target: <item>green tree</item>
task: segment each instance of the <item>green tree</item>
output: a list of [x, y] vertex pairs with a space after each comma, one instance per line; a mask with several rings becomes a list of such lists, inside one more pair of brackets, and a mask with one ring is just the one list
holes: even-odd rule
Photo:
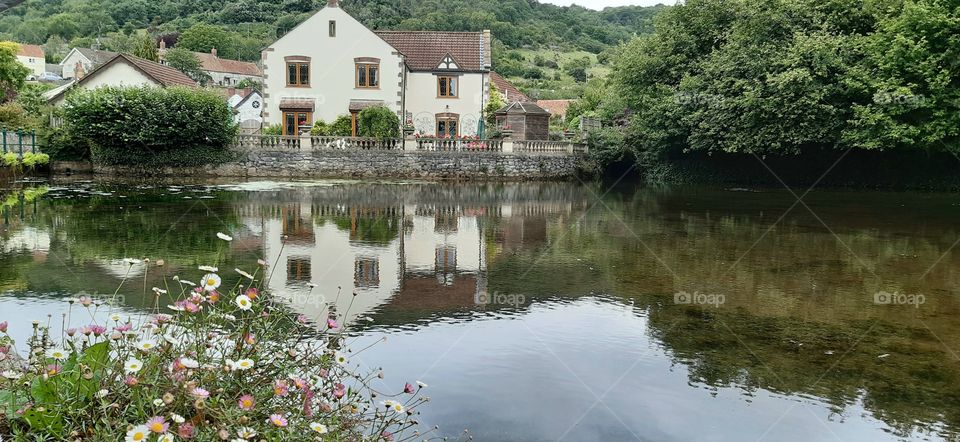
[[493, 127], [496, 123], [495, 112], [506, 105], [504, 98], [495, 84], [491, 82], [490, 85], [490, 98], [488, 103], [484, 107], [484, 120], [488, 125], [489, 127]]
[[140, 36], [134, 49], [133, 55], [151, 61], [159, 61], [158, 50], [154, 38], [148, 35]]
[[18, 92], [24, 87], [26, 78], [30, 74], [30, 70], [24, 66], [18, 61], [17, 56], [20, 46], [16, 43], [8, 41], [0, 42], [0, 89], [3, 92], [2, 101], [7, 102]]
[[208, 53], [217, 48], [219, 55], [225, 58], [235, 58], [235, 49], [231, 33], [225, 30], [219, 26], [201, 23], [198, 23], [183, 32], [178, 40], [177, 47], [183, 48], [195, 52]]
[[358, 135], [362, 137], [368, 137], [381, 139], [396, 138], [400, 136], [400, 122], [395, 112], [383, 106], [375, 106], [363, 110], [357, 115], [358, 125]]
[[195, 53], [181, 48], [175, 48], [167, 51], [165, 57], [166, 64], [184, 73], [192, 79], [202, 85], [206, 85], [212, 78], [202, 68], [201, 62]]

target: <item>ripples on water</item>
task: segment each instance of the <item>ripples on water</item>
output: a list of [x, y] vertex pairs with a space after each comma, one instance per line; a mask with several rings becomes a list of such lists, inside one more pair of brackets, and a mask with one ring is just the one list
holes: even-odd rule
[[[82, 182], [47, 183], [46, 192], [15, 185], [4, 199], [0, 237], [0, 320], [10, 320], [16, 338], [23, 339], [32, 318], [59, 324], [68, 299], [80, 293], [112, 293], [126, 274], [138, 282], [122, 289], [124, 314], [141, 315], [148, 307], [141, 285], [160, 285], [163, 277], [199, 278], [198, 264], [250, 269], [260, 257], [273, 264], [269, 287], [273, 293], [306, 315], [322, 319], [331, 305], [353, 322], [357, 348], [388, 338], [358, 357], [367, 367], [386, 367], [385, 385], [395, 388], [418, 379], [428, 383], [433, 400], [420, 417], [425, 426], [440, 425], [448, 436], [468, 427], [477, 440], [825, 440], [956, 439], [960, 415], [960, 333], [955, 225], [960, 211], [956, 195], [814, 192], [805, 200], [813, 211], [788, 210], [795, 201], [788, 192], [703, 189], [615, 190], [596, 203], [597, 190], [561, 183], [451, 185], [404, 182], [370, 184], [326, 181], [154, 185]], [[926, 296], [922, 306], [876, 305], [875, 296], [880, 292]], [[165, 259], [162, 269], [124, 264], [125, 257]], [[724, 301], [716, 305], [678, 305], [679, 294]], [[215, 232], [229, 232], [235, 239], [223, 259]], [[74, 324], [90, 320], [73, 311]]]

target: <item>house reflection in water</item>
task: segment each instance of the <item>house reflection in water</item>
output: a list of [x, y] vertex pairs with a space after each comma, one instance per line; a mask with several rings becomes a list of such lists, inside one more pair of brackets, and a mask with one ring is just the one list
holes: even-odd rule
[[384, 309], [420, 317], [427, 312], [482, 310], [478, 294], [486, 292], [488, 255], [546, 241], [546, 218], [543, 212], [571, 213], [570, 203], [546, 204], [532, 201], [519, 207], [513, 204], [482, 202], [472, 207], [442, 203], [415, 203], [365, 202], [362, 207], [317, 201], [316, 196], [304, 191], [299, 200], [276, 202], [253, 203], [241, 209], [241, 214], [252, 231], [262, 230], [264, 254], [272, 267], [268, 287], [274, 295], [288, 302], [298, 311], [316, 320], [324, 319], [330, 302], [349, 322]]

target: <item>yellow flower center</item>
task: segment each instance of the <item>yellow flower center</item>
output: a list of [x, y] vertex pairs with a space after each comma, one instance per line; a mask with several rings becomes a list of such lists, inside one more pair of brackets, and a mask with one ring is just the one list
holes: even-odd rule
[[146, 435], [143, 433], [139, 433], [139, 432], [134, 434], [132, 439], [135, 441], [141, 441], [146, 439]]
[[207, 285], [212, 286], [216, 284], [216, 281], [213, 279], [211, 278], [207, 280]]
[[150, 425], [150, 430], [156, 433], [159, 433], [164, 431], [163, 426], [161, 423], [154, 423]]

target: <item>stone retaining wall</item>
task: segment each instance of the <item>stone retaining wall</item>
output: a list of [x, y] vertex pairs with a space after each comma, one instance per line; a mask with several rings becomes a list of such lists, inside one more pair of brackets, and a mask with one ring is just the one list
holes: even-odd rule
[[561, 154], [535, 154], [488, 152], [444, 152], [422, 151], [310, 149], [255, 149], [245, 153], [240, 161], [219, 166], [169, 168], [165, 170], [138, 170], [133, 168], [94, 166], [95, 173], [110, 175], [157, 175], [231, 177], [325, 178], [414, 178], [480, 180], [548, 180], [571, 179], [579, 173], [583, 159], [583, 155]]

